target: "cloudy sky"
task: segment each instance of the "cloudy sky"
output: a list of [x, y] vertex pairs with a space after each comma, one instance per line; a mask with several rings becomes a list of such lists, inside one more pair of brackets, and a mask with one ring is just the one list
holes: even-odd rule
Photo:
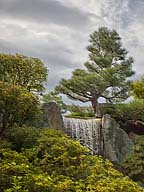
[[48, 90], [52, 90], [57, 84], [62, 77], [69, 78], [73, 70], [80, 67], [83, 67], [83, 62], [87, 61], [87, 54], [86, 47], [88, 44], [89, 34], [98, 29], [98, 27], [105, 26], [109, 27], [111, 29], [116, 29], [122, 38], [123, 46], [128, 50], [130, 55], [134, 57], [135, 61], [133, 68], [136, 72], [135, 78], [139, 77], [142, 74], [144, 74], [143, 59], [144, 61], [144, 0], [0, 0], [0, 52], [9, 53], [21, 53], [28, 56], [33, 56], [42, 59], [49, 70], [48, 85]]

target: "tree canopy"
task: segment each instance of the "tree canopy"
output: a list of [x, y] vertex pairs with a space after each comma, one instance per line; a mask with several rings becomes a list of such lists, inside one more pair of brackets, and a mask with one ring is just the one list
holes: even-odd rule
[[40, 108], [39, 101], [38, 97], [33, 92], [40, 92], [44, 90], [44, 83], [47, 77], [47, 69], [44, 65], [40, 59], [26, 56], [18, 54], [14, 55], [8, 54], [0, 54], [0, 137], [2, 137], [5, 132], [16, 124], [21, 127], [24, 123], [31, 122], [37, 117], [40, 112]]
[[73, 99], [80, 100], [78, 101], [86, 102], [90, 101], [95, 113], [97, 112], [98, 99], [101, 97], [106, 99], [107, 102], [116, 102], [124, 100], [129, 96], [129, 88], [130, 82], [127, 78], [131, 77], [135, 73], [132, 69], [133, 58], [127, 56], [128, 51], [127, 53], [126, 49], [122, 48], [121, 39], [117, 32], [114, 30], [110, 30], [104, 27], [102, 27], [90, 35], [90, 41], [89, 39], [90, 45], [86, 48], [89, 52], [89, 61], [84, 64], [86, 69], [78, 69], [74, 70], [71, 78], [67, 80], [66, 79], [62, 79], [59, 84], [56, 88], [56, 90], [64, 94]]
[[3, 82], [0, 81], [0, 137], [4, 134], [7, 129], [13, 127], [15, 123], [16, 124], [20, 126], [22, 126], [24, 123], [32, 121], [37, 117], [40, 112], [39, 100], [38, 100], [37, 96], [32, 93], [29, 92], [25, 89], [24, 88], [17, 85], [13, 85]]
[[61, 111], [62, 112], [66, 112], [67, 108], [66, 104], [63, 102], [62, 97], [58, 95], [55, 91], [52, 91], [46, 94], [43, 94], [42, 97], [43, 95], [42, 100], [44, 103], [54, 102], [60, 107]]
[[132, 84], [132, 88], [133, 94], [136, 98], [140, 99], [144, 99], [144, 75], [141, 79], [136, 81]]
[[14, 55], [8, 54], [2, 54], [1, 52], [0, 57], [0, 81], [1, 81], [16, 85], [19, 85], [26, 88], [28, 91], [32, 91], [36, 92], [41, 91], [44, 89], [44, 82], [46, 81], [47, 75], [47, 69], [44, 65], [41, 60], [37, 58], [29, 57], [19, 54]]

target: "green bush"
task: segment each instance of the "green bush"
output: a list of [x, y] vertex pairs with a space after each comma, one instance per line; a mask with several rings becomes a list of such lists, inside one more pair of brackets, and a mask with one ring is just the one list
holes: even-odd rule
[[[30, 171], [30, 165], [27, 158], [25, 156], [14, 151], [9, 149], [0, 149], [0, 191], [2, 192], [9, 188], [11, 188], [13, 185], [15, 177], [16, 178], [22, 178], [23, 182], [26, 176]], [[16, 190], [14, 191], [16, 192]]]
[[6, 131], [8, 130], [16, 124], [19, 126], [21, 126], [26, 123], [35, 121], [40, 115], [40, 106], [38, 97], [34, 94], [29, 92], [24, 88], [21, 86], [9, 84], [4, 82], [0, 81], [0, 137], [2, 137], [4, 136]]
[[81, 106], [72, 104], [73, 105], [69, 105], [68, 108], [71, 113], [68, 115], [66, 116], [69, 117], [73, 117], [82, 118], [95, 117], [95, 115], [93, 111], [92, 107]]
[[1, 150], [3, 148], [12, 148], [13, 146], [14, 145], [10, 142], [4, 139], [0, 139], [0, 146]]
[[69, 192], [74, 191], [72, 192], [79, 191], [77, 192], [87, 191], [91, 191], [106, 192], [110, 191], [129, 192], [134, 191], [132, 192], [144, 191], [144, 190], [137, 186], [137, 184], [130, 180], [121, 173], [115, 170], [112, 164], [107, 160], [103, 160], [101, 157], [88, 155], [88, 151], [85, 147], [81, 146], [79, 142], [71, 140], [69, 137], [60, 132], [48, 129], [46, 129], [41, 132], [41, 136], [38, 140], [38, 145], [33, 149], [26, 149], [25, 154], [35, 166], [41, 169], [43, 173], [46, 173], [51, 176], [47, 179], [40, 175], [41, 183], [41, 191], [45, 191], [47, 189], [43, 189], [43, 185], [51, 187], [49, 190], [50, 192], [65, 191]]
[[144, 136], [140, 136], [136, 139], [134, 148], [133, 153], [132, 153], [128, 156], [127, 156], [122, 165], [124, 170], [124, 173], [128, 175], [131, 178], [136, 181], [140, 181], [144, 186]]
[[144, 121], [144, 100], [134, 100], [129, 103], [125, 104], [108, 104], [102, 107], [102, 114], [109, 114], [114, 118], [119, 121], [119, 120], [123, 121], [132, 120], [139, 120]]
[[16, 149], [15, 150], [20, 152], [22, 148], [30, 148], [34, 146], [35, 145], [40, 133], [41, 129], [33, 127], [31, 127], [24, 125], [21, 127], [19, 127], [15, 125], [15, 126], [8, 131], [7, 130], [6, 136], [7, 140], [12, 143], [12, 149]]

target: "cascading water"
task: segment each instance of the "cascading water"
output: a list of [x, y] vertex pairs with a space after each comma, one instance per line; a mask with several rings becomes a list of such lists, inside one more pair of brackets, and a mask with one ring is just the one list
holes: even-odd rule
[[101, 125], [101, 119], [92, 119], [86, 120], [82, 119], [68, 118], [64, 117], [63, 120], [64, 120], [65, 128], [65, 132], [74, 139], [79, 140], [81, 144], [89, 148], [92, 153], [93, 154], [97, 154], [100, 152], [98, 151], [100, 147], [99, 145], [101, 145], [99, 141], [100, 141], [100, 138], [99, 138], [101, 134], [100, 135]]

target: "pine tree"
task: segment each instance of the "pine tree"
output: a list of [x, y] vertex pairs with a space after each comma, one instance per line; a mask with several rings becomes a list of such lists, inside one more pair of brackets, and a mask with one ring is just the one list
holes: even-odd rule
[[72, 99], [75, 99], [84, 102], [91, 102], [94, 111], [98, 116], [98, 99], [102, 97], [108, 102], [115, 102], [122, 101], [128, 98], [129, 94], [130, 81], [127, 79], [135, 73], [132, 69], [133, 58], [127, 56], [128, 52], [123, 47], [122, 49], [121, 38], [115, 30], [110, 30], [105, 27], [97, 29], [99, 30], [94, 32], [90, 35], [89, 46], [86, 48], [89, 52], [89, 62], [84, 63], [85, 69], [78, 69], [74, 70], [71, 78], [67, 80], [66, 79], [62, 79], [59, 84], [56, 88], [56, 90], [66, 95]]

